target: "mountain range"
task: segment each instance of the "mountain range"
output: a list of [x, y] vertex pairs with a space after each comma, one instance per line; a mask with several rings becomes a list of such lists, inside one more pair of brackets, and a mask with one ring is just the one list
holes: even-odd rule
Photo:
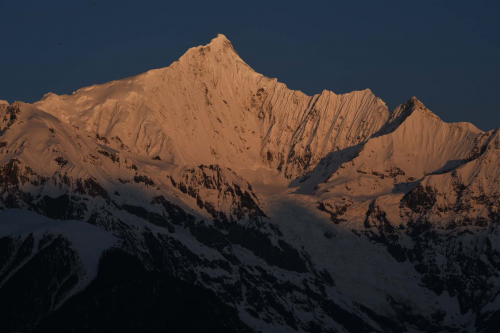
[[500, 321], [500, 129], [484, 132], [469, 123], [446, 123], [414, 97], [392, 111], [368, 89], [341, 95], [326, 90], [313, 96], [289, 89], [285, 84], [257, 73], [242, 60], [227, 37], [219, 35], [206, 45], [192, 48], [170, 66], [125, 79], [79, 89], [71, 95], [47, 94], [35, 104], [0, 102], [0, 332], [136, 332], [140, 331], [297, 332], [497, 332]]

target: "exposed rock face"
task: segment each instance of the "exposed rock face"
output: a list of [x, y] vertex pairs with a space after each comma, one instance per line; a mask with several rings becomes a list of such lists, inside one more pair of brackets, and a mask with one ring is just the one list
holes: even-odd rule
[[0, 103], [0, 331], [47, 332], [206, 330], [226, 332], [405, 332], [492, 332], [499, 319], [499, 303], [500, 141], [499, 130], [485, 133], [468, 123], [446, 124], [414, 97], [390, 113], [383, 102], [368, 90], [339, 95], [326, 91], [311, 97], [254, 72], [236, 53], [231, 43], [221, 34], [209, 44], [191, 49], [171, 66], [122, 80], [84, 88], [67, 97], [50, 94], [34, 105]]

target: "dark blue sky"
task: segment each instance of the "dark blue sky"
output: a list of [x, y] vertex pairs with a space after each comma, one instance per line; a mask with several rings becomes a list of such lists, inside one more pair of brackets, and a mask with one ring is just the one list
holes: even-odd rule
[[276, 77], [291, 88], [314, 94], [326, 89], [341, 93], [369, 88], [386, 102], [391, 109], [415, 95], [445, 121], [469, 121], [486, 131], [500, 126], [500, 1], [244, 1], [117, 1], [56, 1], [0, 0], [0, 99], [34, 102], [50, 91], [59, 94], [69, 94], [81, 87], [134, 75], [155, 68], [165, 67], [177, 59], [190, 47], [208, 43], [218, 33], [223, 33], [231, 40], [241, 57], [258, 72], [270, 77]]

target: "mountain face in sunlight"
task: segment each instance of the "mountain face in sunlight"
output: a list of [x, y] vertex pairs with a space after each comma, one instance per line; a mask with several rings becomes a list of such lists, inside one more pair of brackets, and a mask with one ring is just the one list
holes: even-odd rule
[[495, 332], [500, 318], [500, 232], [500, 130], [485, 132], [468, 123], [445, 123], [414, 97], [391, 112], [369, 89], [341, 95], [328, 91], [310, 97], [251, 70], [222, 34], [206, 45], [189, 49], [175, 64], [133, 77], [83, 88], [70, 95], [47, 94], [41, 101], [33, 104], [0, 102], [0, 332], [190, 331], [245, 332]]

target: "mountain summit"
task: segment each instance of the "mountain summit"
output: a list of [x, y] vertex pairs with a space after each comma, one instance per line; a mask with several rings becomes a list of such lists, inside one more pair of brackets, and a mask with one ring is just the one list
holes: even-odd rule
[[385, 103], [368, 89], [339, 95], [327, 90], [313, 96], [289, 89], [284, 84], [257, 73], [243, 61], [225, 35], [219, 35], [206, 45], [191, 48], [173, 65], [124, 79], [80, 89], [69, 96], [50, 93], [35, 104], [0, 102], [0, 332], [166, 331], [269, 332], [495, 332], [499, 316], [500, 218], [500, 130], [484, 132], [467, 123], [445, 123], [414, 97], [390, 112]]
[[248, 168], [253, 170], [264, 167], [282, 171], [287, 178], [297, 177], [314, 168], [325, 154], [364, 142], [388, 120], [389, 112], [385, 104], [368, 90], [341, 95], [326, 91], [314, 96], [308, 96], [300, 92], [290, 90], [283, 84], [254, 72], [235, 52], [232, 45], [222, 34], [207, 45], [191, 48], [177, 62], [166, 68], [151, 71], [135, 77], [81, 89], [69, 96], [47, 95], [35, 106], [75, 126], [106, 137], [118, 137], [134, 152], [152, 157], [158, 156], [162, 159], [178, 165], [207, 163], [228, 166], [234, 169]]

